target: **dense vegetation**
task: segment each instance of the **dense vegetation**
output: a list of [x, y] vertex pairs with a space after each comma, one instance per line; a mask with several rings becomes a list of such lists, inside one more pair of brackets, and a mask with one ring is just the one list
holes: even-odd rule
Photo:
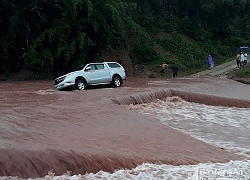
[[1, 73], [6, 73], [16, 71], [24, 68], [37, 71], [55, 72], [72, 69], [81, 64], [100, 60], [101, 55], [108, 50], [127, 52], [134, 66], [135, 64], [154, 66], [164, 61], [171, 63], [175, 62], [187, 72], [204, 68], [207, 55], [210, 54], [215, 58], [217, 63], [219, 63], [230, 57], [234, 57], [237, 47], [244, 45], [250, 46], [250, 22], [249, 18], [250, 10], [250, 0], [27, 0], [23, 1], [15, 0], [0, 0], [0, 10], [1, 16], [0, 23], [1, 27], [0, 40], [1, 44], [0, 59], [0, 67]]

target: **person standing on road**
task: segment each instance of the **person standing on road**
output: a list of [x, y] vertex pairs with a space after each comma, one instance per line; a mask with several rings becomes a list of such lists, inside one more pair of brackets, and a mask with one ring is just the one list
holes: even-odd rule
[[244, 65], [244, 56], [243, 52], [241, 52], [240, 59], [240, 67], [241, 69]]
[[247, 52], [244, 52], [244, 59], [243, 66], [245, 67], [247, 63]]
[[240, 67], [240, 53], [238, 53], [236, 57], [237, 69], [241, 68]]
[[162, 76], [164, 74], [167, 67], [168, 67], [168, 63], [167, 65], [164, 61], [163, 64], [161, 66], [161, 72], [160, 70], [161, 74]]
[[207, 64], [208, 64], [208, 68], [209, 70], [213, 68], [214, 67], [214, 63], [211, 55], [208, 55]]
[[177, 65], [176, 64], [172, 64], [174, 65], [170, 66], [170, 70], [171, 69], [173, 74], [173, 78], [178, 78], [178, 70], [179, 70]]

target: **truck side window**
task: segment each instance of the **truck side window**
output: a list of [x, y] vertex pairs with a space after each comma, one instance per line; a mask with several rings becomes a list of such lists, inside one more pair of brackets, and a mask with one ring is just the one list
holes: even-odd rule
[[97, 70], [105, 69], [104, 68], [104, 64], [96, 64]]
[[120, 65], [116, 63], [107, 63], [110, 68], [120, 68]]

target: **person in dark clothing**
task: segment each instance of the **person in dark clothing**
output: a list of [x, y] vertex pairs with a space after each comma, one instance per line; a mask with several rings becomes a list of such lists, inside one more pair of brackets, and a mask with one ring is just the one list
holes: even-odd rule
[[238, 53], [236, 57], [237, 69], [241, 68], [240, 67], [240, 53]]
[[178, 70], [179, 70], [177, 65], [175, 64], [174, 64], [170, 66], [170, 70], [171, 69], [173, 74], [173, 78], [177, 78], [178, 76]]

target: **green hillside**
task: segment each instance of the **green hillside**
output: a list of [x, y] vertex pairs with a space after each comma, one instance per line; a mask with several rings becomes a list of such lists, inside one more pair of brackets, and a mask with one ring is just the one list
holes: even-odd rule
[[0, 5], [1, 18], [0, 23], [1, 27], [0, 40], [1, 44], [0, 59], [0, 72], [7, 74], [24, 69], [39, 72], [47, 72], [57, 74], [69, 71], [82, 64], [89, 62], [114, 60], [123, 64], [128, 71], [129, 75], [136, 75], [144, 72], [157, 71], [157, 67], [164, 61], [170, 64], [174, 62], [178, 64], [183, 75], [195, 72], [206, 68], [206, 59], [208, 54], [212, 55], [217, 65], [236, 56], [236, 49], [240, 46], [250, 46], [250, 0], [184, 0], [68, 0], [28, 0], [24, 1], [10, 0], [1, 0]]

